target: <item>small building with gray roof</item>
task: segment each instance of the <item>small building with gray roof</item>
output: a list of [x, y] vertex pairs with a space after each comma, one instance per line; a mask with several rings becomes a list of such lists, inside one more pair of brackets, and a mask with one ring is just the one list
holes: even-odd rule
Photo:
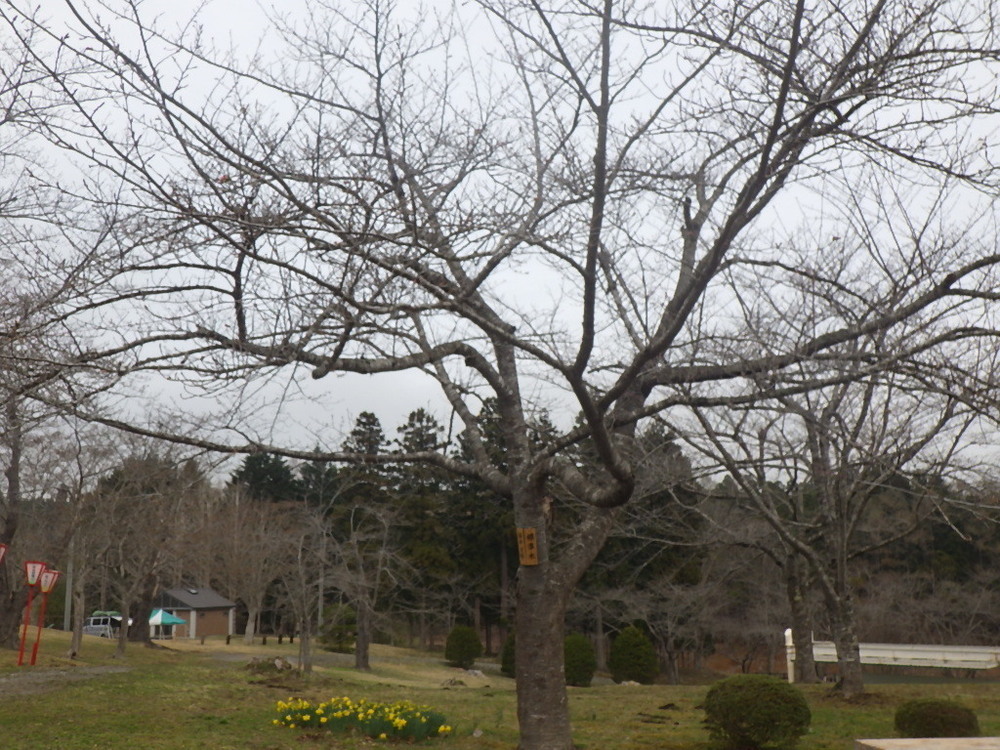
[[234, 615], [236, 604], [209, 588], [190, 588], [165, 589], [155, 600], [154, 607], [161, 609], [183, 620], [185, 624], [173, 625], [173, 638], [197, 638], [214, 635], [232, 635], [234, 631]]

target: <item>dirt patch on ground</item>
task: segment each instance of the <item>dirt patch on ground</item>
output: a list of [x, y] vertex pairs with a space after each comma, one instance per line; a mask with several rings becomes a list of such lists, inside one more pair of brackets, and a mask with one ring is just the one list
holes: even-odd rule
[[61, 669], [42, 669], [32, 668], [13, 673], [0, 675], [0, 696], [38, 694], [70, 682], [96, 678], [103, 675], [128, 671], [130, 667], [122, 666], [92, 666]]

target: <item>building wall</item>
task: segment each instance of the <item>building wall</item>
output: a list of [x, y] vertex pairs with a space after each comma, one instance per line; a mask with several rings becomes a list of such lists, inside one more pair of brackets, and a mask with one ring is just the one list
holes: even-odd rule
[[195, 628], [196, 637], [218, 635], [229, 635], [229, 614], [228, 610], [219, 609], [219, 610], [200, 611], [196, 613], [197, 621]]
[[[172, 636], [174, 638], [185, 638], [190, 637], [190, 625], [173, 625]], [[170, 614], [183, 619], [188, 622], [194, 613], [188, 610], [180, 610], [178, 611], [170, 611]]]
[[[200, 611], [182, 610], [171, 611], [172, 614], [185, 620], [189, 624], [173, 626], [173, 638], [199, 638], [203, 636], [222, 635], [230, 635], [230, 610], [226, 609]], [[193, 627], [190, 623], [194, 617]]]

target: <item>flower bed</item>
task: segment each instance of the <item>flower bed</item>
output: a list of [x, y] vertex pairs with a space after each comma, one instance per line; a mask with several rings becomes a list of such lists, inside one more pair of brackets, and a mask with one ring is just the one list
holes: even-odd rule
[[370, 702], [364, 699], [356, 702], [347, 697], [338, 697], [315, 705], [301, 698], [290, 698], [286, 701], [278, 701], [275, 708], [279, 716], [271, 722], [275, 725], [295, 729], [321, 729], [343, 733], [358, 733], [379, 740], [395, 740], [418, 741], [433, 737], [447, 736], [453, 729], [446, 724], [443, 715], [426, 706], [419, 706], [406, 700], [390, 704]]

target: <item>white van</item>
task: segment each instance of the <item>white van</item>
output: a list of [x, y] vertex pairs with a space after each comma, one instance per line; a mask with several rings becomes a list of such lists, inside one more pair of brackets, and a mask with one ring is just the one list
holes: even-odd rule
[[82, 631], [83, 634], [109, 638], [116, 638], [121, 625], [121, 617], [118, 613], [95, 611], [91, 616], [85, 619]]

